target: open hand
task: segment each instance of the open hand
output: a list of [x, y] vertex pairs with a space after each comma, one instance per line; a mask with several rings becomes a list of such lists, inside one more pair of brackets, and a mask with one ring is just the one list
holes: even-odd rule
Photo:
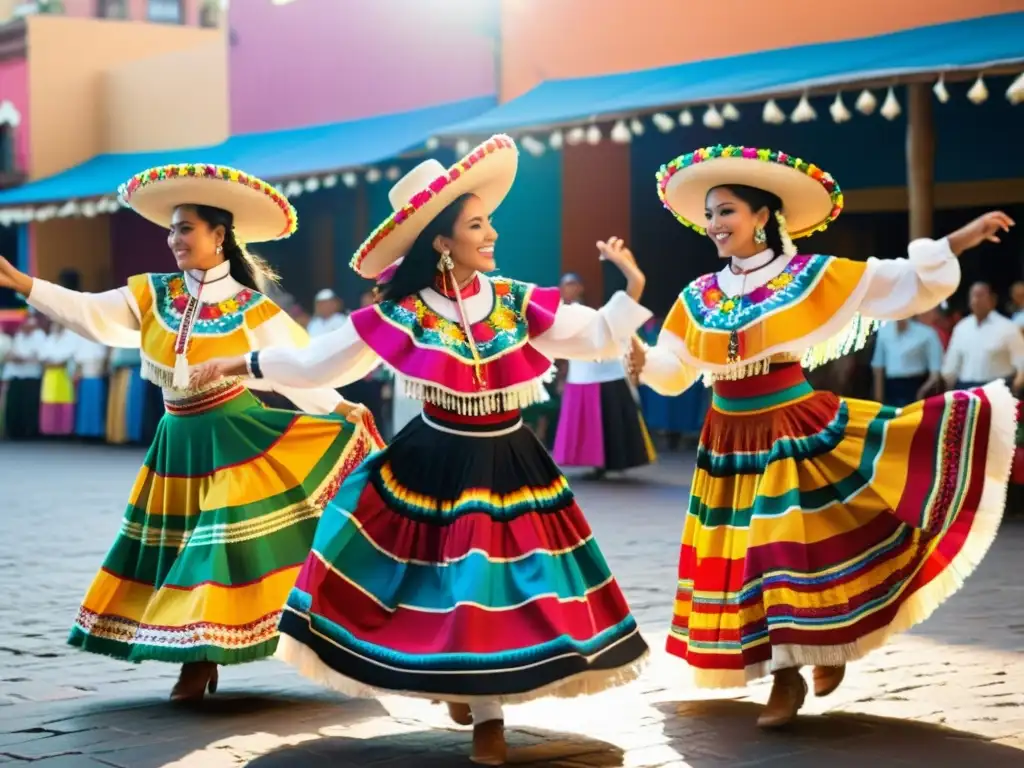
[[27, 296], [31, 290], [32, 286], [32, 278], [19, 270], [4, 257], [0, 255], [0, 288], [5, 288], [14, 290], [22, 294]]
[[647, 350], [646, 346], [635, 336], [631, 338], [630, 348], [626, 356], [624, 361], [627, 373], [633, 382], [637, 384], [646, 362]]
[[236, 358], [217, 358], [198, 365], [191, 369], [190, 376], [190, 388], [195, 389], [202, 389], [216, 381], [229, 376], [238, 375], [239, 367], [244, 372], [245, 366], [244, 357]]
[[603, 261], [608, 261], [612, 263], [623, 272], [637, 268], [636, 260], [629, 248], [626, 247], [622, 238], [616, 237], [611, 237], [606, 241], [598, 241], [596, 245], [599, 251], [599, 259]]
[[991, 211], [975, 219], [951, 235], [949, 239], [954, 253], [958, 254], [975, 247], [986, 241], [997, 243], [1001, 242], [999, 232], [1008, 232], [1015, 223], [1008, 215], [1001, 211]]

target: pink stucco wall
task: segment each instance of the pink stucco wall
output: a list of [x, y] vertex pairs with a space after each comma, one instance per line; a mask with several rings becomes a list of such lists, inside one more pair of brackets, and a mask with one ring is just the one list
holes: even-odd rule
[[282, 6], [263, 0], [259, 2], [231, 2], [229, 14], [232, 42], [229, 61], [231, 84], [231, 131], [243, 133], [333, 122], [404, 111], [447, 102], [493, 94], [495, 89], [492, 19], [496, 19], [498, 0], [297, 0]]
[[15, 160], [17, 170], [29, 172], [29, 88], [27, 63], [25, 59], [7, 59], [0, 62], [0, 101], [11, 101], [21, 115], [20, 125], [15, 130]]

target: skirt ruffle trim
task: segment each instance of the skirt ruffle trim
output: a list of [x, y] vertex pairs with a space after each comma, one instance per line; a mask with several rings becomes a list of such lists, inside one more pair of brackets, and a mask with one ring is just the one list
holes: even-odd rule
[[77, 626], [72, 628], [66, 644], [83, 651], [135, 664], [151, 661], [176, 664], [199, 662], [210, 662], [224, 666], [241, 664], [271, 658], [274, 654], [279, 636], [275, 635], [268, 639], [243, 648], [226, 648], [211, 644], [203, 644], [185, 647], [174, 647], [124, 642], [94, 635]]
[[468, 696], [385, 689], [368, 686], [339, 673], [324, 663], [313, 649], [286, 634], [281, 634], [275, 657], [295, 667], [300, 674], [318, 684], [355, 698], [376, 698], [381, 696], [396, 695], [439, 701], [471, 704], [486, 702], [498, 702], [504, 704], [518, 704], [546, 697], [569, 698], [594, 695], [610, 689], [631, 683], [641, 675], [647, 663], [649, 650], [628, 665], [610, 670], [593, 670], [583, 672], [524, 693], [502, 695]]
[[773, 647], [772, 661], [750, 665], [743, 670], [715, 670], [692, 668], [694, 685], [703, 688], [738, 688], [782, 669], [803, 666], [839, 666], [858, 660], [884, 645], [892, 636], [905, 632], [928, 618], [943, 602], [960, 589], [984, 558], [995, 539], [1005, 510], [1007, 492], [1016, 444], [1017, 418], [1017, 402], [1003, 380], [982, 387], [990, 404], [991, 416], [982, 492], [975, 517], [962, 547], [942, 572], [905, 600], [889, 624], [851, 643], [827, 646], [787, 645]]

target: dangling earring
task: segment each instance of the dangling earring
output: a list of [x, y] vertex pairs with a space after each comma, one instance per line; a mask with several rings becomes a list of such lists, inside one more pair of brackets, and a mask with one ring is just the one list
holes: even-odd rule
[[216, 248], [216, 252], [218, 255], [222, 254], [223, 250], [223, 247], [220, 245], [219, 244]]
[[450, 256], [450, 252], [446, 250], [442, 252], [438, 262], [437, 269], [442, 272], [452, 270], [454, 267], [454, 263]]
[[754, 231], [754, 242], [759, 245], [764, 245], [767, 241], [767, 237], [765, 229], [761, 226], [757, 226]]

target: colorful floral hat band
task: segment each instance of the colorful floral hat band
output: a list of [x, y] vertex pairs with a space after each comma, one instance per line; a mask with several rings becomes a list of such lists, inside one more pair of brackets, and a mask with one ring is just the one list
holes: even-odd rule
[[767, 149], [727, 145], [718, 145], [699, 149], [676, 158], [662, 166], [656, 174], [659, 198], [667, 209], [684, 225], [702, 234], [706, 234], [706, 229], [674, 209], [670, 201], [670, 183], [676, 175], [698, 164], [722, 158], [742, 159], [791, 169], [818, 183], [828, 195], [831, 202], [831, 209], [817, 224], [789, 233], [794, 237], [807, 235], [825, 230], [840, 214], [844, 205], [844, 198], [840, 187], [832, 176], [815, 165], [783, 152]]
[[286, 237], [296, 232], [298, 224], [296, 211], [287, 199], [274, 187], [261, 179], [230, 167], [210, 164], [173, 164], [152, 168], [134, 175], [130, 180], [119, 188], [119, 194], [126, 204], [131, 205], [132, 198], [138, 191], [167, 180], [192, 178], [214, 180], [236, 184], [261, 193], [281, 211], [284, 216], [285, 223], [277, 239]]
[[446, 173], [435, 178], [428, 186], [417, 193], [401, 208], [396, 210], [375, 229], [360, 247], [349, 263], [351, 268], [361, 273], [361, 267], [367, 256], [390, 235], [404, 223], [409, 221], [425, 206], [432, 200], [440, 195], [449, 185], [460, 178], [488, 156], [500, 151], [518, 152], [512, 137], [502, 134], [492, 137], [478, 146], [457, 163], [448, 169]]

